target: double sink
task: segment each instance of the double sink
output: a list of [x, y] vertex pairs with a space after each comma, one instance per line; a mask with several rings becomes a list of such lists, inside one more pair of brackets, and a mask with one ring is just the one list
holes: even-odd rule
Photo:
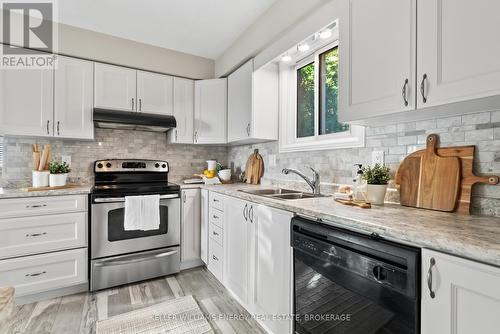
[[292, 200], [313, 198], [320, 197], [325, 197], [325, 195], [311, 193], [294, 190], [279, 188], [271, 188], [267, 189], [245, 190], [239, 190], [242, 192], [254, 195], [283, 200]]

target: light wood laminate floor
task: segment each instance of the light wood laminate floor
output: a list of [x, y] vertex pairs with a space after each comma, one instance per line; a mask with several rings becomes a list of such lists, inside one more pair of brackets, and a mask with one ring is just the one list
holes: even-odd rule
[[[27, 333], [31, 334], [46, 333], [59, 333], [63, 334], [78, 333], [95, 333], [95, 322], [119, 314], [185, 295], [193, 295], [204, 314], [216, 315], [223, 314], [230, 315], [249, 314], [237, 301], [235, 301], [226, 290], [205, 267], [198, 267], [170, 276], [92, 293], [88, 292], [37, 302], [16, 307], [11, 318], [0, 329], [0, 333]], [[216, 333], [230, 334], [251, 333], [265, 333], [253, 319], [247, 320], [208, 320]]]

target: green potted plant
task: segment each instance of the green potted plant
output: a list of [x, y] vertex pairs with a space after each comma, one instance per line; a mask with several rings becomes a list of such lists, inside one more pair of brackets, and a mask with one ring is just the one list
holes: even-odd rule
[[49, 186], [51, 187], [55, 187], [62, 186], [66, 185], [68, 174], [71, 170], [68, 164], [65, 162], [60, 163], [56, 161], [53, 161], [49, 163], [49, 169], [50, 173], [49, 178]]
[[369, 166], [363, 168], [363, 178], [367, 183], [367, 200], [371, 203], [377, 205], [383, 205], [387, 189], [387, 185], [390, 178], [390, 169], [383, 165], [379, 164], [375, 164], [373, 167]]

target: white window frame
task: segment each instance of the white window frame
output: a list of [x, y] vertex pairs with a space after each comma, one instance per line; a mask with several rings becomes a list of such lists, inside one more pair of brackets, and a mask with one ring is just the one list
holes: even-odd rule
[[[320, 87], [319, 76], [319, 55], [329, 50], [338, 46], [338, 40], [315, 50], [296, 63], [290, 64], [280, 63], [280, 134], [279, 138], [280, 146], [280, 152], [290, 152], [344, 148], [359, 147], [363, 147], [365, 143], [365, 134], [364, 127], [350, 124], [350, 130], [343, 132], [320, 135], [319, 130], [319, 91]], [[315, 109], [314, 125], [315, 131], [314, 136], [298, 138], [297, 135], [297, 70], [302, 67], [313, 62], [315, 65], [314, 73], [315, 81], [314, 105]]]

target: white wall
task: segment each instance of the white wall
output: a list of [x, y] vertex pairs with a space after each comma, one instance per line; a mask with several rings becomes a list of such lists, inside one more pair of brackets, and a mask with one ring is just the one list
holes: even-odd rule
[[289, 29], [294, 23], [298, 22], [321, 5], [335, 0], [279, 0], [238, 38], [236, 42], [227, 49], [215, 62], [215, 73], [216, 77], [227, 75], [245, 61], [257, 54], [272, 43]]
[[[63, 24], [58, 24], [58, 53], [65, 55], [84, 58], [147, 70], [196, 79], [205, 79], [214, 77], [214, 61], [209, 59], [172, 50], [158, 47], [100, 33]], [[0, 34], [0, 42], [3, 42], [3, 38]]]

